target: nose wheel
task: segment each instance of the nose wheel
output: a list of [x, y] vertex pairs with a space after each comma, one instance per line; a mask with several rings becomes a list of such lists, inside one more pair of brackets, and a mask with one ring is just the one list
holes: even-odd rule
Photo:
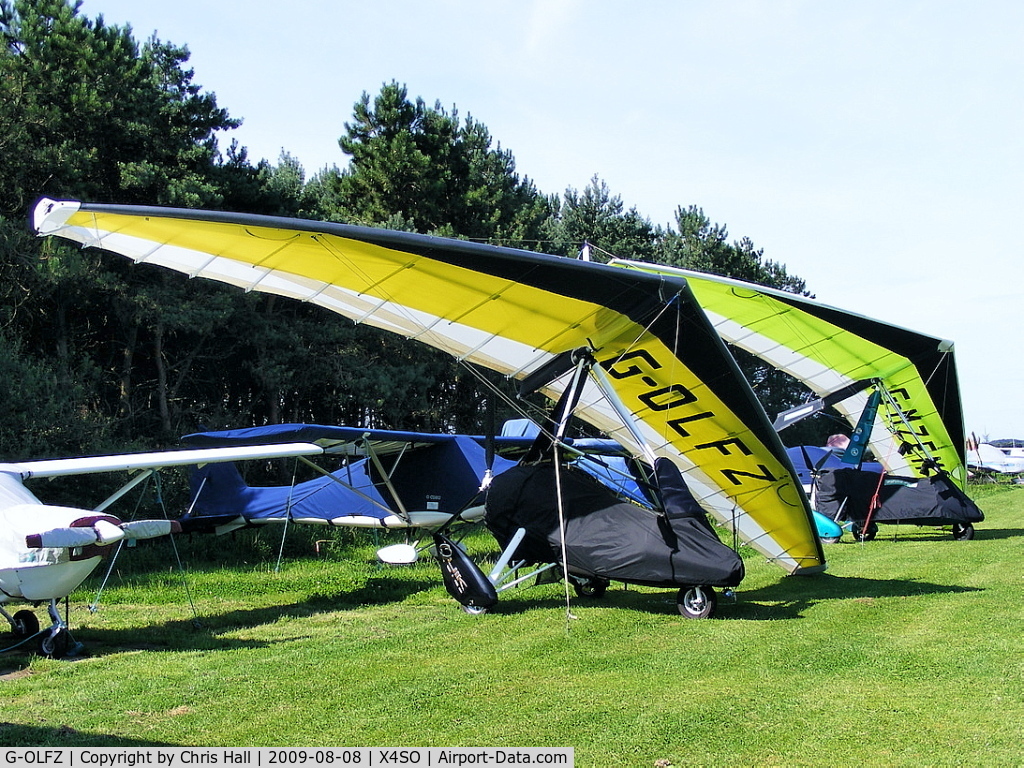
[[59, 613], [56, 599], [52, 599], [48, 606], [48, 613], [52, 623], [49, 631], [44, 631], [39, 646], [40, 651], [45, 657], [58, 659], [76, 655], [82, 651], [84, 646], [72, 638], [68, 625]]
[[952, 533], [954, 540], [961, 541], [973, 540], [975, 531], [973, 525], [970, 523], [955, 523], [952, 528]]
[[677, 598], [678, 609], [681, 615], [687, 618], [697, 619], [708, 618], [714, 614], [717, 606], [717, 596], [713, 588], [706, 586], [693, 586], [680, 589]]
[[856, 541], [863, 542], [874, 540], [878, 531], [878, 527], [876, 523], [870, 522], [865, 527], [855, 522], [852, 527], [852, 532]]
[[59, 659], [72, 655], [72, 648], [80, 649], [81, 645], [73, 640], [67, 627], [55, 627], [49, 632], [44, 634], [39, 643], [39, 651], [48, 658]]
[[570, 581], [576, 594], [580, 597], [597, 599], [603, 597], [610, 583], [608, 580], [595, 577], [590, 578], [570, 576]]

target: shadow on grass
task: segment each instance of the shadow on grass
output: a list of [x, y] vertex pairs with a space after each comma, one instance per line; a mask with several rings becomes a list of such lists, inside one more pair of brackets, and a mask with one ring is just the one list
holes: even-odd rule
[[[275, 623], [284, 618], [305, 618], [318, 614], [401, 601], [412, 594], [434, 586], [434, 582], [425, 579], [394, 578], [381, 576], [370, 578], [356, 589], [314, 594], [298, 601], [267, 606], [202, 613], [198, 616], [144, 624], [140, 626], [118, 629], [100, 626], [76, 628], [72, 622], [71, 633], [75, 640], [83, 645], [82, 658], [134, 651], [171, 651], [253, 649], [266, 647], [276, 642], [286, 642], [294, 637], [271, 641], [228, 638], [223, 635], [242, 629]], [[18, 675], [20, 660], [27, 666], [29, 657], [38, 651], [36, 644], [26, 644], [24, 649], [13, 650], [0, 661], [0, 679], [7, 675]], [[190, 612], [187, 600], [182, 600], [182, 614]], [[0, 645], [11, 639], [10, 635], [0, 633]]]
[[821, 602], [840, 600], [869, 601], [880, 598], [911, 597], [936, 594], [955, 594], [984, 591], [980, 588], [949, 584], [941, 584], [909, 579], [873, 579], [861, 577], [841, 577], [825, 573], [807, 577], [791, 577], [768, 586], [753, 590], [738, 592], [738, 602], [723, 617], [752, 620], [803, 618], [806, 610]]
[[[718, 588], [718, 606], [715, 616], [721, 620], [772, 620], [804, 618], [804, 613], [817, 604], [829, 601], [869, 601], [880, 598], [911, 597], [934, 594], [952, 594], [984, 591], [976, 588], [902, 579], [875, 579], [818, 574], [814, 576], [787, 578], [769, 586], [747, 591], [740, 587], [733, 598], [726, 597]], [[677, 614], [676, 597], [678, 590], [667, 588], [663, 591], [638, 591], [613, 585], [603, 597], [597, 599], [572, 596], [571, 606], [599, 606], [657, 614]], [[547, 594], [531, 600], [526, 592], [513, 597], [502, 598], [493, 612], [508, 614], [523, 613], [531, 610], [564, 608], [566, 600]]]
[[[932, 528], [924, 526], [900, 525], [883, 523], [879, 525], [878, 532], [874, 542], [909, 541], [913, 542], [936, 541], [953, 541], [951, 528]], [[976, 526], [973, 540], [998, 540], [1024, 536], [1024, 529], [988, 529]]]
[[993, 540], [1006, 539], [1024, 536], [1024, 530], [1020, 529], [992, 529], [975, 527], [975, 531], [974, 540]]
[[170, 747], [179, 745], [150, 740], [130, 739], [104, 734], [83, 733], [67, 726], [54, 727], [23, 725], [0, 721], [0, 747], [35, 747], [39, 746], [62, 747]]
[[954, 542], [951, 531], [934, 530], [905, 526], [896, 526], [880, 525], [876, 536], [873, 540], [866, 542], [853, 541], [843, 542], [844, 544], [869, 546], [888, 543], [913, 542], [932, 542], [936, 543], [949, 542]]

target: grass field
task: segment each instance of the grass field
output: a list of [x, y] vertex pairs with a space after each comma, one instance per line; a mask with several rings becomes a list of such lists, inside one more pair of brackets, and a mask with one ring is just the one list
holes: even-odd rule
[[[551, 584], [506, 593], [494, 613], [468, 616], [446, 595], [432, 562], [394, 568], [375, 564], [369, 543], [329, 544], [319, 553], [285, 557], [279, 572], [266, 531], [239, 556], [239, 545], [220, 545], [222, 562], [212, 563], [210, 540], [180, 540], [178, 547], [189, 568], [187, 592], [164, 543], [126, 553], [95, 614], [86, 611], [99, 581], [74, 596], [69, 620], [88, 653], [64, 662], [11, 651], [0, 656], [0, 746], [573, 746], [578, 766], [732, 765], [1022, 765], [1024, 753], [1024, 486], [980, 486], [971, 490], [988, 517], [971, 542], [954, 542], [946, 530], [884, 526], [874, 542], [828, 545], [829, 572], [815, 577], [789, 577], [752, 554], [735, 602], [721, 600], [717, 618], [698, 622], [679, 617], [673, 591], [613, 586], [604, 598], [589, 602], [573, 597], [569, 618], [562, 586]], [[480, 554], [493, 551], [492, 540], [482, 535], [471, 543]], [[308, 534], [289, 547], [310, 547]]]

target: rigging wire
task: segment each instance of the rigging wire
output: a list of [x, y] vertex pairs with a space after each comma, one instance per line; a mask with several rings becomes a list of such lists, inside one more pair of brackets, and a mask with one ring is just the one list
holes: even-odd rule
[[[199, 619], [198, 611], [195, 605], [185, 569], [178, 549], [176, 536], [172, 534], [170, 538], [177, 565], [182, 577], [183, 584], [188, 600], [193, 612], [193, 625], [197, 627], [201, 626]], [[157, 499], [165, 518], [169, 519], [161, 490], [160, 474], [156, 474], [154, 483], [157, 495]]]
[[552, 455], [554, 462], [557, 508], [559, 521], [559, 531], [565, 601], [566, 605], [566, 632], [569, 632], [571, 620], [577, 618], [572, 612], [571, 606], [569, 568], [567, 553], [564, 496], [562, 491], [561, 458], [559, 448], [566, 428], [578, 401], [577, 397], [587, 373], [588, 366], [585, 360], [579, 360], [568, 391], [575, 393], [566, 403], [565, 413], [559, 413], [559, 422], [556, 426], [555, 433], [556, 439], [552, 441]]
[[[169, 537], [178, 569], [182, 576], [182, 581], [186, 596], [193, 614], [193, 625], [197, 627], [201, 626], [197, 609], [193, 597], [185, 569], [177, 545], [176, 535], [172, 533]], [[162, 486], [159, 472], [153, 471], [145, 480], [134, 509], [129, 519], [134, 519], [141, 505], [150, 477], [153, 478], [153, 487], [157, 504], [159, 505], [165, 519], [170, 519], [166, 507], [162, 492]], [[98, 611], [101, 596], [111, 576], [118, 557], [125, 543], [123, 538], [118, 543], [105, 574], [93, 600], [87, 607], [90, 612], [94, 613]], [[191, 513], [206, 482], [204, 477], [187, 514]]]
[[[119, 555], [124, 544], [124, 538], [118, 543], [110, 560], [104, 576], [99, 586], [92, 602], [88, 604], [87, 608], [92, 613], [96, 613], [99, 608], [99, 604], [101, 596], [111, 576]], [[151, 477], [155, 474], [151, 472], [144, 481], [130, 519], [134, 519], [138, 511], [147, 486]]]
[[279, 549], [278, 557], [275, 569], [275, 573], [280, 571], [286, 537], [290, 521], [292, 517], [293, 499], [293, 493], [295, 488], [298, 468], [298, 463], [297, 459], [293, 464], [293, 469], [292, 478], [286, 505], [286, 512]]
[[563, 577], [563, 584], [565, 603], [566, 633], [570, 632], [571, 620], [579, 618], [572, 613], [570, 591], [570, 582], [567, 557], [567, 550], [564, 501], [562, 490], [559, 444], [557, 442], [552, 445], [554, 463], [557, 506], [559, 525], [560, 543]]

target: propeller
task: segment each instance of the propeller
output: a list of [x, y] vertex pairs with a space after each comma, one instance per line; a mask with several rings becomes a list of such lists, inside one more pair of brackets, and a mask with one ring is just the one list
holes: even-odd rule
[[58, 528], [26, 536], [26, 546], [30, 548], [74, 548], [95, 545], [108, 545], [122, 540], [147, 539], [180, 532], [181, 526], [177, 521], [152, 519], [123, 522], [112, 516], [91, 516], [74, 521], [71, 526]]

